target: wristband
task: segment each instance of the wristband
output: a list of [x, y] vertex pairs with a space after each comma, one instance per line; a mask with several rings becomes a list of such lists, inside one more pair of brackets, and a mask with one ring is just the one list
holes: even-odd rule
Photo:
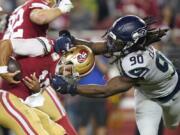
[[7, 73], [8, 73], [8, 69], [7, 71], [8, 67], [6, 66], [0, 66], [0, 74]]

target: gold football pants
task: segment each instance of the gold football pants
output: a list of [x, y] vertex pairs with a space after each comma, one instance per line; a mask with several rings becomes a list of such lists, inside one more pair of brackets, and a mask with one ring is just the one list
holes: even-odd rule
[[52, 120], [55, 121], [59, 120], [60, 119], [64, 116], [66, 116], [66, 114], [65, 110], [60, 101], [56, 93], [51, 87], [47, 87], [45, 91], [42, 94], [45, 100], [43, 106], [38, 107], [36, 107], [40, 110], [44, 112], [49, 115]]
[[8, 128], [13, 130], [17, 135], [63, 135], [65, 134], [65, 130], [60, 126], [55, 123], [55, 122], [51, 120], [47, 114], [43, 112], [38, 109], [30, 107], [24, 104], [20, 99], [6, 91], [0, 90], [0, 125], [1, 125]]

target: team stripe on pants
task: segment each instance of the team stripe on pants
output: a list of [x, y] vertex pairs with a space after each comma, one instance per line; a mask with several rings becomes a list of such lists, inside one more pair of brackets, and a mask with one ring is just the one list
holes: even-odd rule
[[32, 127], [30, 123], [24, 115], [13, 105], [9, 97], [9, 93], [5, 92], [1, 92], [0, 95], [2, 99], [0, 100], [2, 100], [2, 104], [5, 109], [9, 114], [11, 116], [12, 116], [23, 129], [27, 135], [38, 135], [38, 134]]
[[64, 107], [63, 107], [58, 98], [56, 94], [55, 92], [54, 94], [54, 90], [52, 88], [48, 87], [47, 90], [48, 95], [50, 96], [55, 105], [62, 116], [65, 116], [66, 114]]

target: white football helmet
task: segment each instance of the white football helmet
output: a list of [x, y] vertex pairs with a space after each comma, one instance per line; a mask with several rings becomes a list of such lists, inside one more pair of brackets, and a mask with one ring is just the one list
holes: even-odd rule
[[72, 47], [69, 51], [64, 54], [63, 55], [58, 63], [56, 67], [56, 73], [60, 71], [59, 70], [63, 64], [65, 65], [72, 64], [72, 75], [75, 77], [81, 77], [86, 75], [91, 72], [91, 71], [93, 68], [95, 64], [95, 57], [91, 49], [88, 47], [84, 45], [77, 45], [76, 47]]

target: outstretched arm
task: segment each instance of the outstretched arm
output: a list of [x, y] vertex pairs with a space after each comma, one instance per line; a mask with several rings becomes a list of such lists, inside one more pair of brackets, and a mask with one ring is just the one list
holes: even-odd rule
[[98, 55], [99, 54], [103, 54], [108, 52], [107, 43], [108, 42], [104, 41], [92, 42], [87, 40], [81, 39], [76, 38], [74, 41], [74, 44], [77, 45], [85, 45], [89, 47], [93, 50], [94, 54]]
[[73, 84], [69, 84], [67, 80], [64, 77], [60, 76], [56, 76], [52, 78], [52, 85], [54, 89], [62, 94], [69, 94], [73, 95], [77, 94], [82, 95], [88, 97], [96, 98], [107, 97], [123, 92], [124, 92], [130, 89], [134, 85], [134, 81], [126, 77], [115, 77], [108, 81], [106, 85], [78, 85], [74, 83]]
[[111, 45], [107, 40], [97, 41], [89, 41], [84, 39], [80, 39], [73, 36], [71, 34], [68, 30], [63, 30], [59, 32], [59, 37], [56, 41], [55, 47], [55, 51], [58, 53], [60, 51], [65, 51], [63, 52], [69, 51], [70, 48], [75, 46], [78, 45], [85, 45], [92, 49], [93, 53], [96, 55], [108, 53], [117, 52], [123, 47], [120, 46], [123, 46], [123, 43], [119, 44], [121, 45], [115, 46]]
[[116, 77], [112, 78], [112, 79], [108, 81], [106, 85], [78, 85], [77, 88], [77, 93], [84, 96], [91, 97], [95, 97], [99, 98], [103, 97], [107, 97], [120, 93], [125, 92], [131, 88], [132, 86], [133, 88], [133, 81], [130, 79], [126, 77]]

